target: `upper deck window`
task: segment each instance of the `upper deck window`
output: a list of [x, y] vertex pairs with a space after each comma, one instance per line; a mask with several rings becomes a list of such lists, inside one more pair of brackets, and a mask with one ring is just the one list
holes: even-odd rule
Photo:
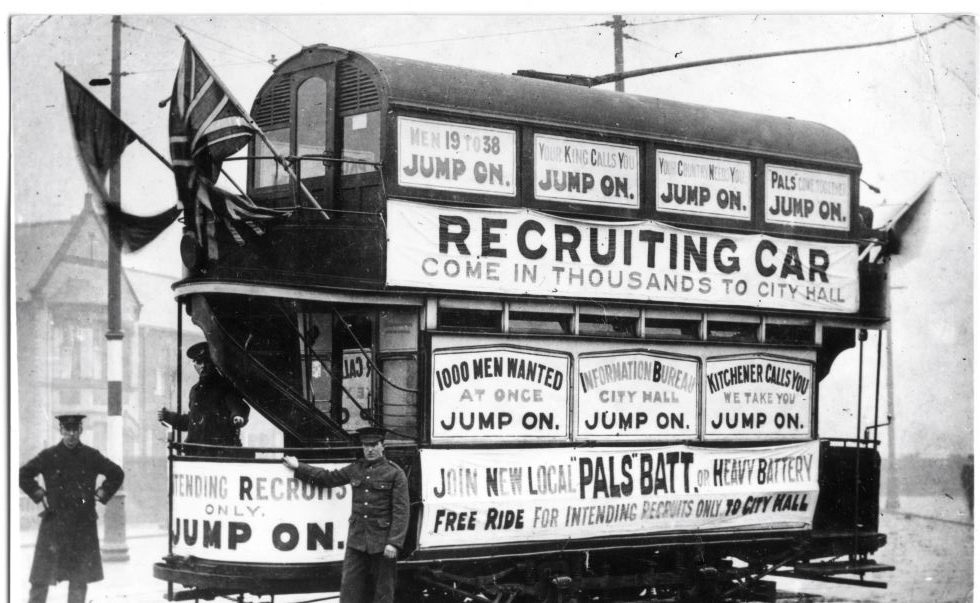
[[[343, 116], [343, 159], [350, 160], [373, 162], [379, 162], [380, 156], [381, 120], [379, 110], [351, 115]], [[342, 171], [343, 176], [373, 172], [376, 170], [375, 166], [362, 163], [356, 163], [344, 162]]]
[[[254, 188], [261, 188], [284, 185], [289, 183], [289, 176], [273, 158], [273, 154], [264, 142], [257, 139], [254, 143], [255, 169], [254, 167]], [[266, 130], [266, 136], [271, 144], [281, 156], [289, 155], [290, 149], [289, 127]]]
[[[326, 151], [327, 113], [326, 105], [327, 99], [327, 85], [324, 79], [317, 77], [311, 77], [300, 84], [297, 90], [297, 155], [302, 157], [308, 155], [324, 155]], [[323, 161], [307, 159], [301, 161], [300, 166], [301, 177], [305, 179], [323, 176], [325, 172], [325, 165]]]

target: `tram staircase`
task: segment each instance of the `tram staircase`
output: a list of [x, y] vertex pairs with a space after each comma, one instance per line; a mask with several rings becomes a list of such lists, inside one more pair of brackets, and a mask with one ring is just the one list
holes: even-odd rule
[[197, 295], [192, 298], [192, 319], [204, 332], [212, 351], [213, 358], [222, 372], [238, 389], [252, 407], [286, 435], [286, 446], [323, 446], [326, 440], [354, 442], [352, 436], [346, 432], [339, 422], [324, 412], [302, 394], [296, 363], [283, 350], [291, 349], [290, 344], [298, 348], [296, 327], [285, 313], [264, 315], [261, 320], [236, 320], [236, 308], [224, 308], [220, 302], [214, 304], [203, 296]]

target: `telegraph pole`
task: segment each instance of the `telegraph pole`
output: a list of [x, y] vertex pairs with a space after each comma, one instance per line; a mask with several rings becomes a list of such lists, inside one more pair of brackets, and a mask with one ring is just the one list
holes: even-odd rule
[[[107, 395], [107, 456], [122, 466], [124, 457], [122, 403], [123, 349], [124, 334], [121, 323], [121, 235], [118, 224], [108, 221], [109, 237], [107, 264], [108, 281], [106, 351]], [[126, 541], [125, 494], [122, 489], [107, 503], [104, 520], [103, 558], [108, 561], [125, 561], [129, 559], [128, 548]], [[121, 17], [115, 14], [112, 18], [111, 82], [111, 111], [119, 117], [121, 113]], [[109, 172], [109, 200], [117, 206], [121, 207], [121, 162], [116, 162]]]
[[[614, 72], [621, 75], [624, 71], [623, 40], [624, 36], [623, 31], [626, 24], [620, 15], [613, 15], [613, 20], [610, 24], [614, 33]], [[617, 79], [615, 82], [615, 91], [620, 92], [625, 92], [624, 79]]]

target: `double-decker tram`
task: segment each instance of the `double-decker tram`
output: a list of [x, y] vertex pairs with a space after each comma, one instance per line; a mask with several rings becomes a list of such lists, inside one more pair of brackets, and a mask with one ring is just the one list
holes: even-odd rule
[[273, 147], [291, 162], [302, 188], [288, 177], [259, 138], [249, 146], [247, 195], [259, 206], [297, 209], [242, 241], [223, 228], [186, 231], [181, 251], [187, 274], [174, 287], [181, 311], [203, 330], [218, 366], [259, 414], [282, 431], [282, 449], [245, 449], [217, 459], [172, 446], [170, 548], [153, 575], [170, 583], [170, 599], [337, 591], [351, 505], [348, 488], [318, 489], [295, 480], [278, 460], [284, 452], [321, 467], [339, 467], [359, 457], [354, 431], [369, 424], [387, 429], [386, 453], [409, 477], [411, 516], [408, 540], [399, 557], [398, 601], [773, 600], [772, 574], [883, 587], [865, 574], [890, 568], [870, 557], [887, 539], [878, 530], [879, 454], [858, 421], [854, 438], [819, 437], [820, 384], [840, 354], [886, 323], [887, 256], [858, 201], [861, 163], [848, 138], [818, 124], [344, 50], [317, 44], [284, 61], [260, 90], [250, 113]]

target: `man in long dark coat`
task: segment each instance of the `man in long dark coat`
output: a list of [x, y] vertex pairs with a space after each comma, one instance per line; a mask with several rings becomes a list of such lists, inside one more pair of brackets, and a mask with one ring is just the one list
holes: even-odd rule
[[[88, 583], [103, 580], [103, 575], [97, 527], [96, 499], [104, 505], [122, 485], [124, 474], [122, 469], [95, 449], [80, 443], [83, 415], [59, 415], [61, 443], [44, 450], [19, 469], [19, 487], [35, 502], [44, 506], [30, 577], [29, 603], [45, 603], [49, 586], [63, 580], [69, 580], [68, 603], [84, 603]], [[99, 474], [105, 476], [101, 486], [95, 486]], [[44, 488], [36, 480], [39, 474], [43, 477]]]
[[[187, 431], [186, 443], [241, 447], [239, 429], [247, 423], [250, 409], [234, 386], [220, 374], [212, 361], [207, 343], [202, 342], [189, 347], [187, 353], [199, 375], [199, 380], [191, 389], [189, 399], [189, 412], [180, 414], [163, 408], [158, 412], [158, 419], [178, 430]], [[189, 446], [184, 450], [189, 454], [208, 456], [236, 456], [235, 451], [226, 451]]]
[[352, 507], [342, 571], [340, 603], [393, 603], [397, 573], [396, 560], [407, 534], [409, 515], [409, 495], [406, 475], [401, 468], [384, 457], [384, 428], [366, 427], [358, 430], [364, 458], [335, 471], [329, 471], [302, 463], [292, 456], [283, 457], [283, 464], [293, 471], [296, 478], [309, 483], [325, 487], [334, 487], [350, 484], [352, 492]]

